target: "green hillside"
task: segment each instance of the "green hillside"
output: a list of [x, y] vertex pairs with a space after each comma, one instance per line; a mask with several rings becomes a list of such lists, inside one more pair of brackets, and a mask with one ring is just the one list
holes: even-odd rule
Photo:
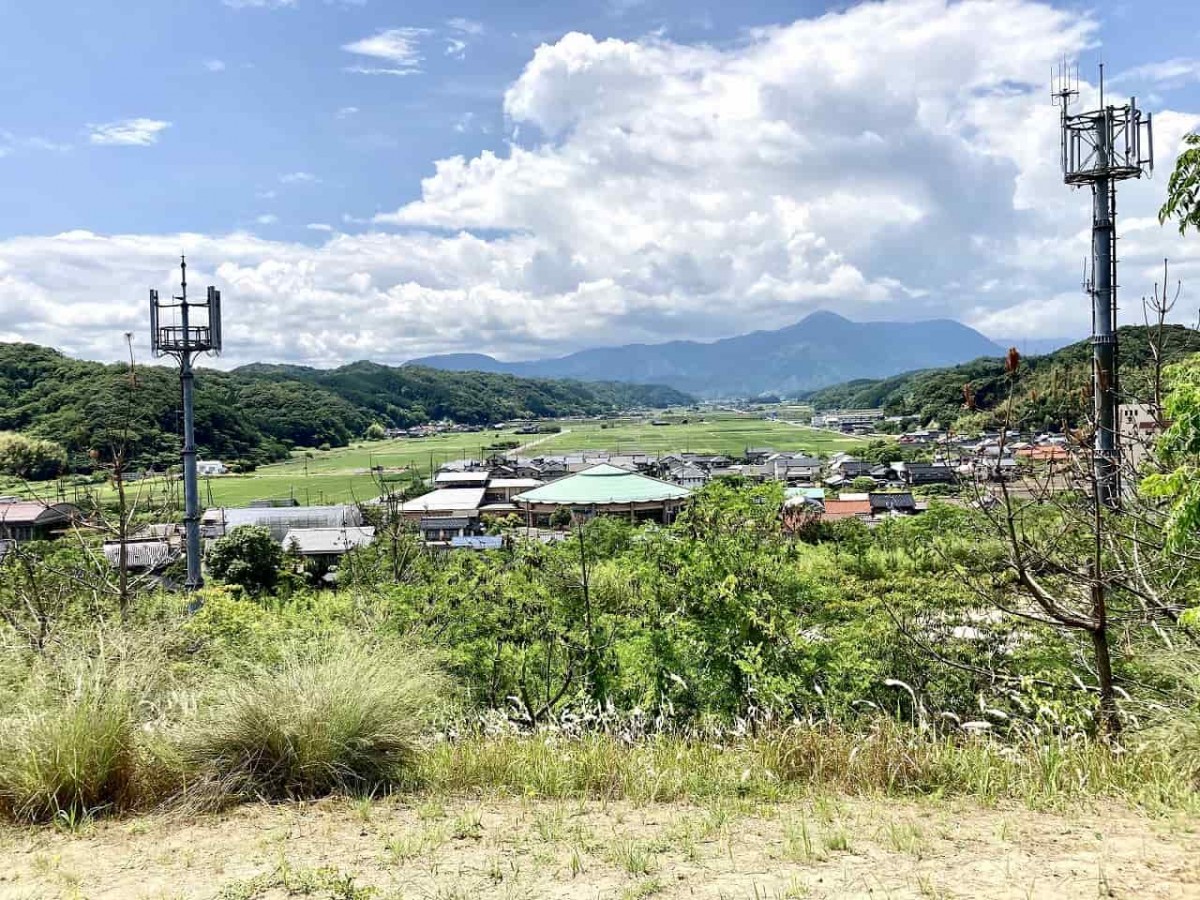
[[[344, 446], [375, 421], [387, 427], [405, 427], [435, 419], [450, 419], [465, 424], [484, 425], [512, 418], [601, 414], [637, 406], [663, 407], [690, 403], [692, 398], [673, 389], [654, 386], [529, 379], [503, 375], [447, 372], [417, 367], [395, 368], [362, 362], [332, 370], [258, 365], [227, 372], [205, 369], [197, 371], [196, 433], [201, 455], [260, 464], [285, 458], [292, 446]], [[164, 366], [138, 366], [132, 386], [127, 367], [72, 359], [52, 349], [30, 344], [0, 343], [0, 431], [16, 431], [56, 441], [67, 449], [73, 469], [87, 469], [92, 449], [108, 458], [113, 447], [126, 443], [136, 464], [164, 467], [177, 461], [181, 429], [178, 380], [173, 370]]]
[[[936, 422], [945, 427], [956, 424], [996, 425], [997, 411], [1007, 395], [1007, 382], [1002, 358], [984, 358], [948, 368], [920, 370], [878, 380], [860, 379], [809, 393], [805, 399], [817, 408], [884, 408], [889, 415], [916, 416], [922, 424]], [[1023, 359], [1016, 395], [1016, 420], [1031, 428], [1052, 429], [1078, 425], [1090, 403], [1091, 341], [1083, 340], [1049, 354]], [[1139, 325], [1119, 328], [1121, 393], [1130, 399], [1147, 397], [1151, 362], [1151, 329]], [[1168, 363], [1200, 351], [1200, 332], [1179, 324], [1164, 329], [1164, 358]], [[969, 385], [976, 411], [966, 409], [964, 390]]]

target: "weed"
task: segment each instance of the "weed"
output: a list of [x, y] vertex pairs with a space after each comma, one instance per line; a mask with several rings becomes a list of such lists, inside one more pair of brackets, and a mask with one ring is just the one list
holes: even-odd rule
[[610, 855], [612, 861], [632, 876], [648, 876], [653, 872], [656, 866], [656, 861], [653, 853], [649, 851], [647, 847], [633, 840], [624, 839], [619, 841], [611, 848]]

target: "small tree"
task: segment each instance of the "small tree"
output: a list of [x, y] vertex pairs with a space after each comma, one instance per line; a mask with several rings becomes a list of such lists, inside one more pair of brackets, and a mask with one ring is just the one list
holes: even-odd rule
[[241, 526], [215, 541], [208, 554], [207, 562], [210, 573], [226, 583], [239, 585], [250, 593], [257, 594], [271, 590], [278, 582], [285, 555], [282, 547], [274, 541], [268, 528], [261, 526]]
[[568, 528], [572, 522], [572, 516], [570, 510], [565, 507], [558, 507], [550, 517], [550, 523], [552, 527], [560, 529]]
[[859, 476], [852, 480], [850, 487], [853, 492], [869, 492], [875, 490], [876, 486], [875, 480], [868, 476]]
[[1165, 223], [1169, 219], [1177, 219], [1180, 234], [1184, 234], [1189, 227], [1200, 233], [1200, 134], [1189, 134], [1185, 139], [1186, 150], [1178, 157], [1175, 169], [1169, 179], [1167, 199], [1159, 211], [1159, 223]]
[[0, 473], [32, 481], [40, 481], [58, 477], [66, 470], [67, 462], [66, 452], [62, 446], [50, 441], [34, 439], [17, 433], [0, 432]]
[[377, 422], [373, 422], [366, 430], [364, 434], [365, 439], [369, 441], [380, 441], [386, 439], [386, 431], [383, 425]]

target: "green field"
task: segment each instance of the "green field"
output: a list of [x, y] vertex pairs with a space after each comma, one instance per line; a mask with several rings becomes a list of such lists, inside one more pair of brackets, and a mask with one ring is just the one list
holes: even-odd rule
[[679, 416], [668, 417], [672, 424], [655, 426], [644, 420], [620, 420], [613, 422], [564, 423], [565, 432], [555, 436], [536, 447], [536, 452], [548, 454], [600, 449], [623, 453], [637, 451], [659, 454], [676, 451], [739, 456], [749, 447], [769, 447], [777, 450], [802, 451], [820, 454], [849, 451], [863, 443], [862, 439], [784, 422], [774, 422], [753, 416], [723, 413], [703, 416], [703, 421], [691, 416], [685, 425]]
[[[295, 498], [304, 506], [369, 499], [379, 494], [377, 478], [370, 473], [373, 466], [384, 466], [385, 475], [415, 467], [424, 477], [449, 460], [486, 455], [485, 446], [500, 440], [519, 440], [529, 443], [526, 455], [550, 455], [586, 450], [608, 450], [614, 453], [643, 452], [657, 454], [679, 451], [740, 456], [748, 446], [827, 454], [861, 445], [862, 439], [783, 422], [768, 421], [757, 416], [720, 413], [698, 417], [683, 414], [667, 417], [673, 424], [656, 426], [644, 419], [562, 422], [563, 433], [546, 435], [517, 435], [510, 431], [492, 431], [354, 444], [344, 449], [298, 451], [289, 461], [261, 467], [252, 474], [200, 478], [200, 499], [203, 506], [242, 506], [253, 500]], [[179, 504], [181, 488], [177, 481], [158, 480], [129, 484], [129, 495], [144, 507], [159, 508], [166, 502]], [[33, 493], [45, 499], [77, 500], [76, 488], [47, 483], [23, 489], [14, 484], [0, 493]], [[114, 495], [111, 487], [89, 487], [108, 500]]]

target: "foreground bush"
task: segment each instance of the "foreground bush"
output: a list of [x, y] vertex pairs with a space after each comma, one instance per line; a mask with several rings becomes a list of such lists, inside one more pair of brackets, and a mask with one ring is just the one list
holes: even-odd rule
[[136, 784], [139, 772], [133, 697], [120, 687], [93, 686], [82, 688], [70, 696], [26, 701], [16, 713], [0, 723], [0, 813], [22, 821], [62, 820], [73, 824], [102, 811], [118, 811], [136, 802]]
[[180, 743], [182, 762], [199, 779], [198, 796], [223, 798], [256, 797], [272, 799], [316, 797], [339, 791], [370, 792], [396, 787], [409, 780], [414, 765], [420, 733], [446, 706], [447, 682], [428, 655], [398, 646], [366, 647], [337, 644], [314, 657], [296, 649], [277, 666], [229, 682]]

